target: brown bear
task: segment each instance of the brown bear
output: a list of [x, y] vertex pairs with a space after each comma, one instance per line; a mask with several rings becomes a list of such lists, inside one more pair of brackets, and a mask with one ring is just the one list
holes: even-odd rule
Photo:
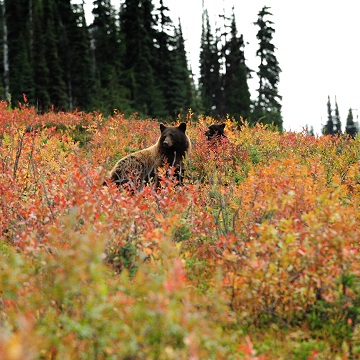
[[186, 133], [186, 123], [182, 123], [178, 126], [166, 126], [161, 123], [160, 126], [161, 135], [156, 144], [142, 150], [135, 152], [124, 157], [117, 162], [109, 174], [109, 178], [118, 185], [125, 185], [131, 188], [140, 188], [145, 183], [153, 183], [159, 186], [158, 173], [158, 168], [167, 164], [174, 167], [176, 178], [180, 184], [183, 178], [184, 168], [183, 159], [191, 151], [191, 143], [189, 138]]
[[227, 138], [224, 132], [225, 127], [225, 123], [221, 123], [223, 124], [213, 124], [208, 127], [208, 129], [205, 134], [210, 142], [211, 139], [212, 140], [222, 138]]

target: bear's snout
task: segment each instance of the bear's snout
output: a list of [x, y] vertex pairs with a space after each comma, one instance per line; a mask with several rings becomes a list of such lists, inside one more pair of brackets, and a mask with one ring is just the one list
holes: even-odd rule
[[163, 141], [162, 143], [165, 148], [169, 148], [173, 146], [173, 143], [171, 137], [167, 136]]

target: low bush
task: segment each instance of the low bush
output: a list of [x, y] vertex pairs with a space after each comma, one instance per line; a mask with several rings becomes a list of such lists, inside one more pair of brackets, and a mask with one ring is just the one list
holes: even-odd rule
[[100, 114], [60, 113], [37, 114], [30, 108], [9, 111], [3, 102], [0, 107], [0, 310], [0, 351], [4, 359], [302, 359], [357, 358], [360, 354], [359, 336], [360, 286], [359, 244], [360, 232], [360, 138], [322, 136], [315, 137], [302, 133], [285, 132], [281, 135], [262, 125], [237, 127], [227, 120], [227, 140], [209, 144], [204, 133], [214, 119], [203, 118], [187, 127], [194, 148], [187, 162], [187, 179], [183, 187], [164, 179], [160, 190], [149, 186], [135, 194], [120, 190], [114, 185], [102, 186], [106, 173], [121, 156], [154, 143], [159, 135], [158, 124], [152, 120], [125, 119], [120, 113], [105, 119]]

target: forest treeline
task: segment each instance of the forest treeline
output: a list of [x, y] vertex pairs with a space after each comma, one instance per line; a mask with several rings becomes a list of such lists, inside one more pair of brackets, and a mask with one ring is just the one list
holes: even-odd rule
[[212, 116], [216, 118], [229, 116], [239, 121], [240, 117], [253, 123], [259, 120], [265, 123], [274, 123], [281, 131], [282, 125], [280, 97], [277, 87], [281, 70], [275, 55], [275, 47], [272, 41], [274, 30], [269, 8], [265, 7], [260, 10], [254, 26], [258, 27], [257, 38], [260, 45], [256, 54], [260, 65], [256, 75], [259, 80], [257, 98], [252, 101], [247, 80], [255, 74], [246, 64], [243, 35], [239, 35], [234, 12], [230, 18], [223, 17], [225, 36], [212, 28], [205, 8], [202, 17], [202, 32], [200, 41], [200, 77], [195, 79], [187, 60], [184, 38], [180, 21], [175, 25], [169, 15], [169, 9], [162, 0], [155, 6], [151, 0], [123, 0], [117, 10], [112, 6], [110, 0], [93, 0], [93, 22], [87, 25], [83, 4], [73, 4], [71, 0], [2, 0], [1, 5], [1, 50], [3, 98], [15, 106], [24, 102], [24, 94], [28, 103], [42, 112], [52, 108], [56, 110], [69, 110], [100, 111], [105, 114], [112, 114], [115, 108], [124, 113], [171, 120], [184, 115], [191, 109], [196, 113]]
[[[323, 126], [322, 133], [326, 135], [342, 135], [342, 124], [341, 120], [337, 101], [335, 96], [335, 109], [332, 108], [330, 97], [328, 95], [327, 110], [327, 123]], [[353, 137], [357, 135], [359, 131], [359, 126], [358, 121], [354, 121], [353, 110], [358, 110], [350, 108], [348, 111], [345, 128], [345, 133]]]

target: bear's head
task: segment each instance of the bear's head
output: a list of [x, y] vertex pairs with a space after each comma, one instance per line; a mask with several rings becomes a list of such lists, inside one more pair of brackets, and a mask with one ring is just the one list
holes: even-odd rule
[[182, 123], [178, 126], [166, 126], [161, 123], [160, 125], [161, 135], [159, 140], [159, 144], [161, 152], [165, 155], [169, 156], [173, 156], [175, 154], [180, 157], [184, 156], [186, 152], [190, 151], [190, 145], [191, 147], [190, 141], [186, 133], [186, 123]]
[[224, 135], [225, 123], [221, 123], [223, 124], [213, 124], [209, 126], [207, 131], [205, 133], [206, 137], [207, 135], [208, 140], [212, 140], [212, 139], [224, 137], [225, 139], [226, 137], [225, 133]]

